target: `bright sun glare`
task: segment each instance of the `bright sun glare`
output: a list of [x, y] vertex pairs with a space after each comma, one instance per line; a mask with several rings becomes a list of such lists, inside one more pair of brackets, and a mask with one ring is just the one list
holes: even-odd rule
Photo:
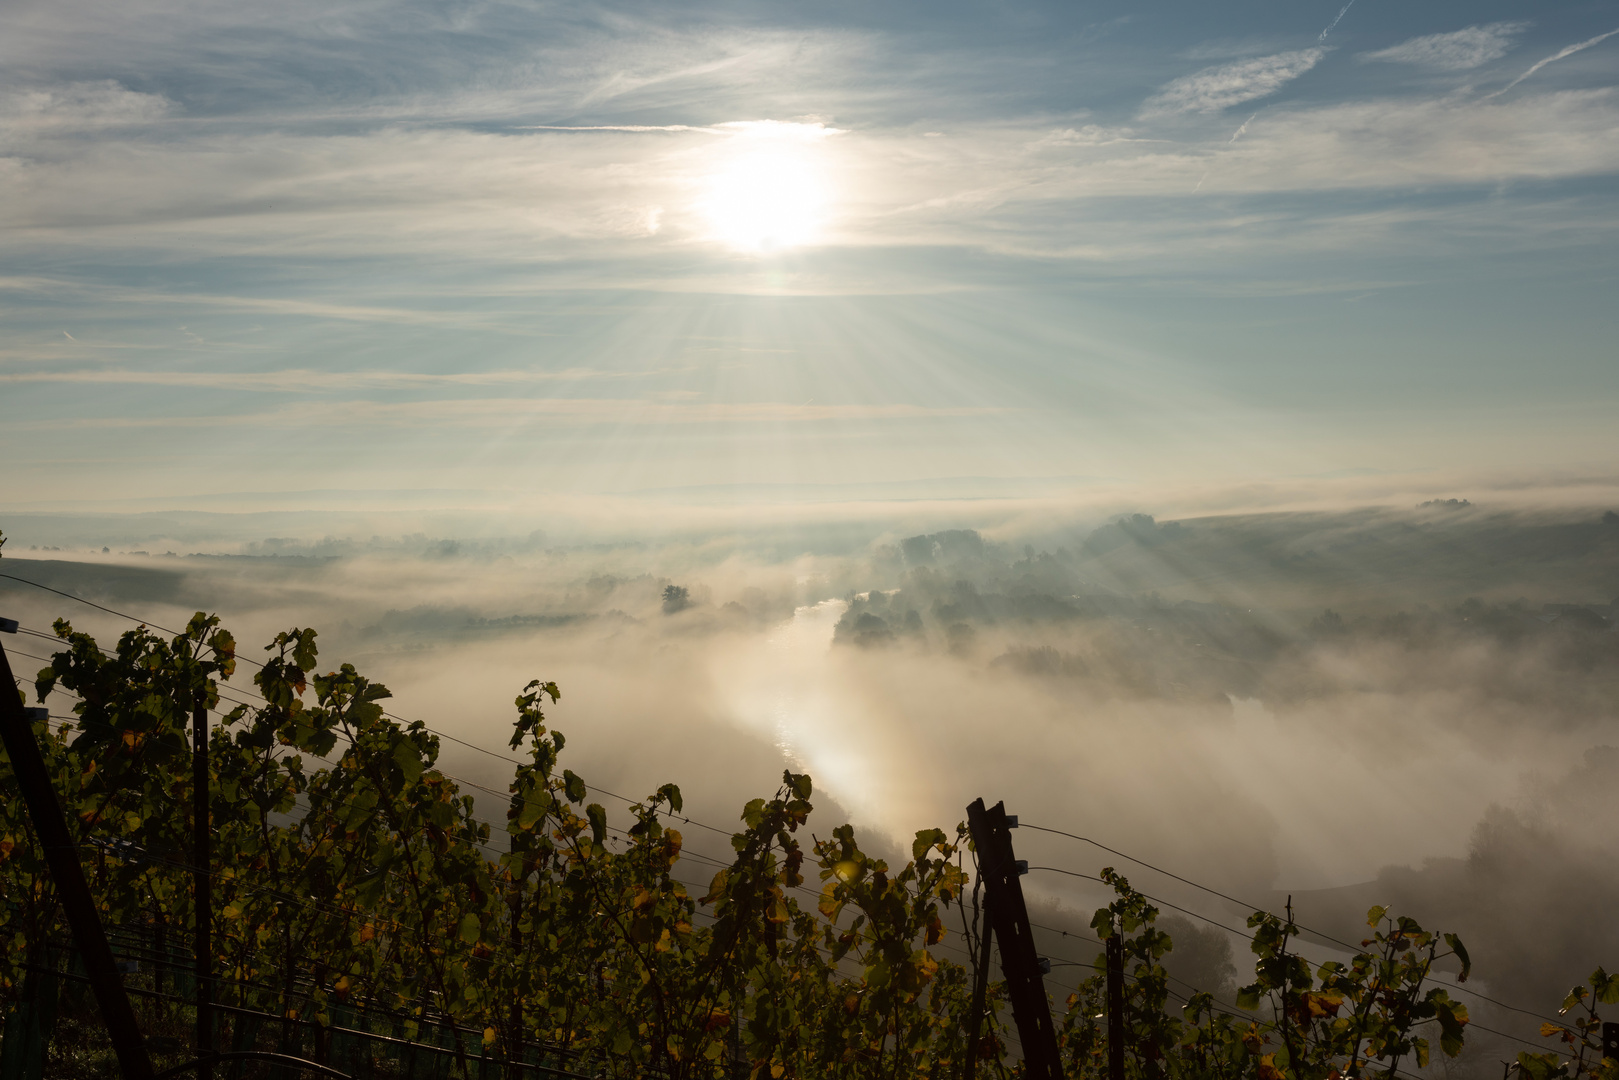
[[716, 239], [737, 250], [764, 253], [813, 243], [824, 224], [827, 206], [827, 187], [824, 172], [825, 138], [838, 132], [822, 125], [760, 121], [720, 125], [734, 133], [725, 150], [725, 157], [705, 183], [704, 208]]

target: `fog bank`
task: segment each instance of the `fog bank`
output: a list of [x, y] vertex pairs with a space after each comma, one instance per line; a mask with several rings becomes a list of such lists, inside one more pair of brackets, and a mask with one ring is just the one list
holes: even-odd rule
[[[569, 739], [564, 762], [597, 788], [633, 798], [668, 780], [681, 784], [691, 818], [727, 831], [744, 801], [773, 789], [785, 765], [815, 777], [818, 834], [849, 818], [883, 848], [928, 825], [953, 826], [972, 797], [1003, 801], [1026, 822], [1067, 830], [1256, 904], [1280, 903], [1292, 892], [1303, 922], [1345, 938], [1373, 901], [1468, 935], [1482, 986], [1540, 1010], [1598, 963], [1619, 963], [1619, 943], [1601, 915], [1619, 900], [1619, 823], [1612, 776], [1619, 750], [1619, 515], [1600, 508], [1550, 512], [1505, 511], [1445, 500], [1418, 508], [1156, 519], [1142, 513], [1046, 534], [952, 528], [911, 535], [837, 533], [801, 550], [719, 536], [664, 542], [556, 546], [543, 537], [258, 538], [227, 552], [166, 555], [8, 549], [0, 570], [172, 627], [198, 608], [219, 612], [245, 646], [295, 624], [319, 628], [323, 666], [348, 661], [394, 690], [393, 711], [492, 752], [446, 743], [442, 760], [451, 774], [502, 792], [512, 696], [532, 677], [557, 680], [564, 698], [549, 714]], [[1154, 895], [1235, 926], [1247, 912], [1084, 843], [1022, 829], [1014, 839], [1031, 863], [1089, 873], [1114, 864]], [[0, 580], [4, 612], [39, 630], [61, 615], [109, 642], [127, 622], [17, 581]], [[1025, 882], [1047, 922], [1080, 932], [1100, 895], [1085, 881], [1037, 871]], [[1194, 920], [1180, 926], [1182, 970], [1205, 981], [1228, 979], [1222, 933]], [[689, 852], [724, 857], [724, 836], [689, 827]], [[1089, 961], [1083, 933], [1049, 947]], [[44, 656], [48, 642], [17, 638], [15, 649]]]

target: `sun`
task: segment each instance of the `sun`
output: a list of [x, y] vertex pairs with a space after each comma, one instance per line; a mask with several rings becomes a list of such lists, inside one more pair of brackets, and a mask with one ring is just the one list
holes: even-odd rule
[[732, 136], [704, 184], [703, 209], [714, 239], [735, 250], [753, 253], [769, 253], [814, 243], [824, 230], [828, 204], [824, 139], [837, 132], [821, 125], [758, 121], [723, 125]]
[[820, 186], [795, 155], [776, 152], [755, 152], [730, 165], [710, 180], [708, 215], [719, 240], [738, 250], [764, 252], [800, 246], [812, 240], [821, 222], [823, 201]]

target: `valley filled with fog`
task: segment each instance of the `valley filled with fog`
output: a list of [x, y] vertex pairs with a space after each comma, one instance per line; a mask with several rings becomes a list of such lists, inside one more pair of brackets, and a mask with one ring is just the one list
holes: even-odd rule
[[[322, 669], [347, 661], [393, 690], [392, 711], [449, 735], [440, 760], [456, 778], [503, 793], [513, 697], [531, 678], [556, 679], [563, 698], [548, 715], [568, 739], [563, 761], [594, 788], [635, 799], [669, 780], [682, 786], [689, 818], [728, 831], [746, 799], [772, 792], [785, 766], [814, 776], [817, 835], [851, 820], [875, 849], [899, 853], [917, 828], [955, 826], [970, 799], [1001, 800], [1026, 823], [1074, 833], [1116, 850], [1025, 828], [1014, 834], [1020, 858], [1089, 875], [1110, 864], [1187, 915], [1165, 909], [1179, 948], [1170, 965], [1188, 983], [1229, 992], [1246, 957], [1217, 924], [1239, 928], [1249, 909], [1139, 864], [1136, 859], [1255, 905], [1280, 906], [1291, 895], [1302, 924], [1353, 941], [1367, 906], [1382, 903], [1465, 937], [1475, 962], [1475, 989], [1544, 1014], [1619, 943], [1619, 718], [1619, 516], [1602, 508], [1528, 512], [1442, 501], [1418, 507], [1156, 519], [1139, 513], [1062, 528], [820, 529], [786, 540], [742, 542], [720, 533], [665, 540], [556, 544], [543, 537], [224, 538], [218, 523], [35, 515], [0, 522], [11, 538], [0, 572], [173, 628], [195, 610], [218, 611], [248, 654], [280, 629], [317, 627]], [[1089, 963], [1096, 948], [1086, 924], [1104, 892], [1086, 879], [1036, 869], [1025, 881], [1051, 956]], [[62, 616], [109, 644], [128, 621], [17, 580], [0, 579], [0, 612], [40, 631]], [[724, 835], [688, 827], [689, 878], [707, 880], [703, 855], [726, 856]], [[34, 670], [50, 643], [26, 636], [6, 641], [19, 674]], [[1474, 1016], [1510, 1032], [1538, 1023], [1477, 1001]], [[1480, 1033], [1465, 1062], [1505, 1052]], [[1058, 997], [1081, 976], [1060, 966], [1049, 982]], [[1344, 953], [1327, 939], [1312, 937], [1315, 960]], [[468, 788], [493, 813], [501, 797]]]

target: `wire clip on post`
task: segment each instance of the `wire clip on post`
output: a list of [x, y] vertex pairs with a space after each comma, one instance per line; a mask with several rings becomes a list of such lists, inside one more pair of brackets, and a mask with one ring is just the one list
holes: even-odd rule
[[1036, 953], [1026, 906], [1019, 879], [1022, 869], [1015, 858], [1003, 803], [987, 809], [980, 798], [967, 808], [969, 826], [977, 854], [979, 875], [985, 886], [986, 904], [995, 936], [999, 939], [1002, 967], [1024, 1055], [1024, 1076], [1029, 1080], [1063, 1080], [1053, 1022], [1042, 976], [1041, 959]]

